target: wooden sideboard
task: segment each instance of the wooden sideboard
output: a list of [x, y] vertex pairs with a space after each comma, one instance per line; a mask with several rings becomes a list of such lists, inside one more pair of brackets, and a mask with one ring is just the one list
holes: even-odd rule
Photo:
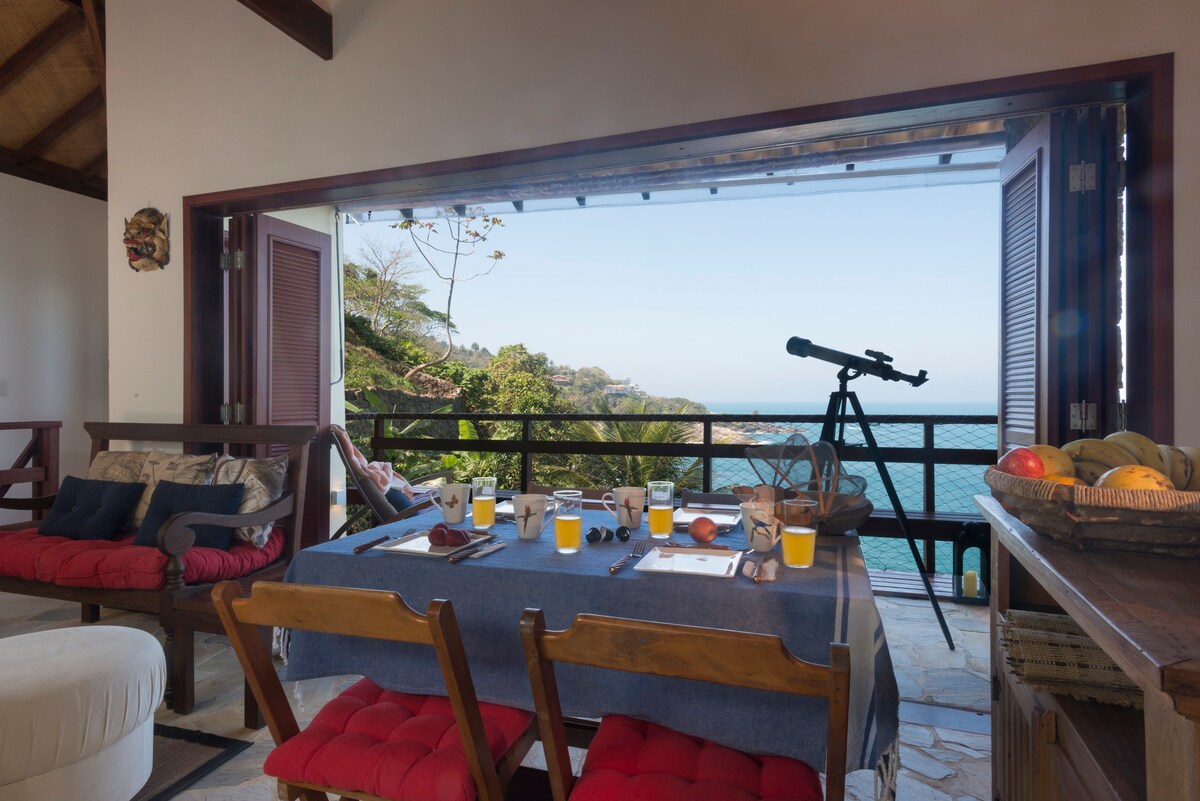
[[[976, 505], [992, 525], [991, 622], [993, 761], [993, 798], [999, 801], [1200, 801], [1197, 723], [1200, 719], [1200, 561], [1169, 557], [1084, 552], [1032, 531], [988, 496], [976, 496]], [[1145, 704], [1142, 710], [1089, 702], [1034, 691], [1014, 679], [998, 637], [998, 627], [1009, 609], [1066, 612], [1144, 692]]]

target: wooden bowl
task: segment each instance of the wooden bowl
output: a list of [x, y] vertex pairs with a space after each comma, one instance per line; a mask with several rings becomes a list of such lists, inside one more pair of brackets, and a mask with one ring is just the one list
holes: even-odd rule
[[1001, 472], [992, 467], [985, 472], [984, 480], [1002, 506], [1036, 532], [1067, 543], [1082, 550], [1129, 552], [1200, 557], [1200, 493], [1172, 490], [1129, 490], [1067, 485], [1041, 479], [1030, 479]]

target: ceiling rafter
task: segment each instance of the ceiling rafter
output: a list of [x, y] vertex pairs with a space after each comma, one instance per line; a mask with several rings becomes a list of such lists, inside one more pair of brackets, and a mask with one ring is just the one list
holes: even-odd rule
[[36, 134], [19, 149], [16, 154], [18, 162], [25, 162], [41, 155], [60, 137], [76, 125], [94, 110], [104, 105], [103, 92], [98, 88], [92, 91]]
[[22, 47], [0, 66], [0, 91], [22, 76], [45, 55], [64, 39], [79, 29], [79, 19], [77, 13], [68, 10], [36, 34]]
[[324, 60], [330, 60], [333, 56], [332, 15], [312, 0], [238, 0], [245, 6]]
[[93, 48], [98, 79], [101, 91], [106, 101], [106, 62], [105, 39], [105, 12], [103, 0], [82, 0], [86, 25]]
[[77, 171], [64, 166], [36, 158], [22, 163], [18, 163], [16, 151], [0, 147], [0, 171], [17, 177], [102, 200], [107, 200], [107, 180], [97, 177], [84, 177]]

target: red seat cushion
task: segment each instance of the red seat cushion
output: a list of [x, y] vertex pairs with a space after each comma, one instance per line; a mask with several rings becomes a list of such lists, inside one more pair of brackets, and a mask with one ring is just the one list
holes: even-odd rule
[[[470, 774], [449, 700], [445, 697], [407, 694], [384, 690], [367, 678], [361, 680], [325, 705], [305, 730], [273, 750], [264, 763], [264, 772], [286, 782], [298, 782], [367, 793], [396, 801], [474, 801], [477, 791]], [[533, 717], [531, 713], [505, 706], [483, 703], [479, 705], [492, 758], [499, 759], [525, 731]]]
[[570, 795], [570, 801], [801, 801], [821, 801], [823, 794], [817, 771], [798, 760], [775, 756], [753, 756], [654, 724], [622, 716], [604, 717], [588, 750], [581, 774]]
[[[132, 535], [113, 540], [76, 540], [64, 537], [39, 535], [35, 528], [21, 531], [0, 532], [0, 575], [76, 587], [153, 590], [161, 589], [165, 581], [164, 570], [168, 557], [155, 547], [134, 545]], [[247, 543], [238, 542], [227, 551], [214, 548], [194, 547], [183, 555], [185, 584], [202, 584], [241, 577], [275, 561], [283, 551], [285, 537], [283, 531], [275, 527], [264, 549], [260, 550]]]

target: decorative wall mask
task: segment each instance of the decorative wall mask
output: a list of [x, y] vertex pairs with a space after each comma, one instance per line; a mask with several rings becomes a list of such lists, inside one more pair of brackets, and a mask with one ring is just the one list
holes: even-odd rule
[[131, 218], [126, 218], [123, 242], [131, 268], [136, 271], [151, 271], [162, 269], [169, 261], [169, 215], [164, 214], [156, 209], [147, 207], [140, 210]]

